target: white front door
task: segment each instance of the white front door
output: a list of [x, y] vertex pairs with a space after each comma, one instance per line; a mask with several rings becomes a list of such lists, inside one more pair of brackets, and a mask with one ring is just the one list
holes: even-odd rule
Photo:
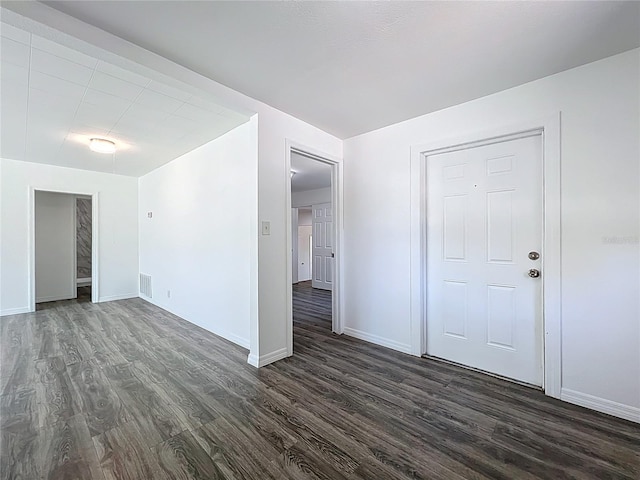
[[330, 203], [312, 205], [313, 248], [312, 287], [327, 290], [332, 290], [333, 276], [333, 220], [332, 207]]
[[[429, 156], [427, 162], [427, 354], [541, 387], [543, 375], [541, 278], [531, 278], [529, 269], [541, 270], [542, 222], [542, 167], [541, 136], [538, 135]], [[541, 258], [531, 260], [529, 252], [537, 252]]]

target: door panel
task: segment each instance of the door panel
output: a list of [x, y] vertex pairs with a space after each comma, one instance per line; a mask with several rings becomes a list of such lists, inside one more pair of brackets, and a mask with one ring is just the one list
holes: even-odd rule
[[529, 278], [527, 273], [530, 268], [540, 269], [541, 259], [533, 261], [527, 257], [530, 250], [542, 253], [542, 182], [541, 139], [539, 135], [430, 156], [427, 160], [427, 353], [476, 368], [535, 385], [542, 385], [542, 317], [541, 278]]
[[313, 252], [312, 287], [328, 290], [332, 290], [333, 276], [333, 222], [332, 207], [330, 203], [312, 205], [313, 243]]
[[74, 195], [40, 191], [35, 191], [35, 277], [36, 303], [76, 298], [77, 294], [76, 281], [76, 230], [75, 207], [76, 199]]

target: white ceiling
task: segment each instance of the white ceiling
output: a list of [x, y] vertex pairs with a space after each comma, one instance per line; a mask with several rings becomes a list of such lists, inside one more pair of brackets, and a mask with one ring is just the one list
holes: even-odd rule
[[331, 169], [330, 165], [292, 151], [291, 156], [291, 170], [296, 173], [291, 177], [291, 188], [292, 192], [298, 192], [325, 188], [331, 186]]
[[[0, 23], [0, 70], [1, 84], [0, 121], [0, 155], [5, 158], [134, 176], [140, 176], [217, 137], [247, 121], [247, 117], [181, 90], [163, 84], [10, 25]], [[91, 152], [87, 147], [92, 136], [112, 139], [118, 147], [115, 156]]]
[[640, 2], [588, 1], [541, 1], [495, 2], [457, 1], [327, 2], [105, 1], [60, 1], [44, 3], [158, 54], [203, 75], [293, 115], [340, 137], [345, 138], [496, 92], [640, 46]]

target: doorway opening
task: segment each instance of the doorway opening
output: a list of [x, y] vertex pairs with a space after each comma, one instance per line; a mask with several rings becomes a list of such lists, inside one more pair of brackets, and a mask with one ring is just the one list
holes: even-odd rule
[[288, 183], [287, 208], [289, 212], [287, 225], [288, 253], [288, 303], [289, 319], [287, 327], [288, 355], [293, 354], [293, 336], [294, 325], [321, 333], [342, 333], [340, 317], [340, 204], [341, 160], [299, 146], [287, 145], [287, 173]]
[[48, 302], [76, 299], [85, 302], [97, 302], [99, 298], [98, 281], [98, 205], [98, 196], [94, 193], [55, 191], [30, 188], [29, 279], [29, 289], [30, 311], [41, 309]]

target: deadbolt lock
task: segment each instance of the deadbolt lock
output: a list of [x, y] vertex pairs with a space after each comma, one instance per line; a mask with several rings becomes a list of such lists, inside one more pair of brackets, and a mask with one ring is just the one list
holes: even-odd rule
[[530, 253], [529, 251], [528, 258], [531, 260], [536, 260], [540, 258], [540, 254], [539, 253], [535, 251], [531, 251]]
[[528, 272], [528, 276], [532, 278], [536, 278], [540, 277], [540, 271], [537, 269], [530, 269]]

